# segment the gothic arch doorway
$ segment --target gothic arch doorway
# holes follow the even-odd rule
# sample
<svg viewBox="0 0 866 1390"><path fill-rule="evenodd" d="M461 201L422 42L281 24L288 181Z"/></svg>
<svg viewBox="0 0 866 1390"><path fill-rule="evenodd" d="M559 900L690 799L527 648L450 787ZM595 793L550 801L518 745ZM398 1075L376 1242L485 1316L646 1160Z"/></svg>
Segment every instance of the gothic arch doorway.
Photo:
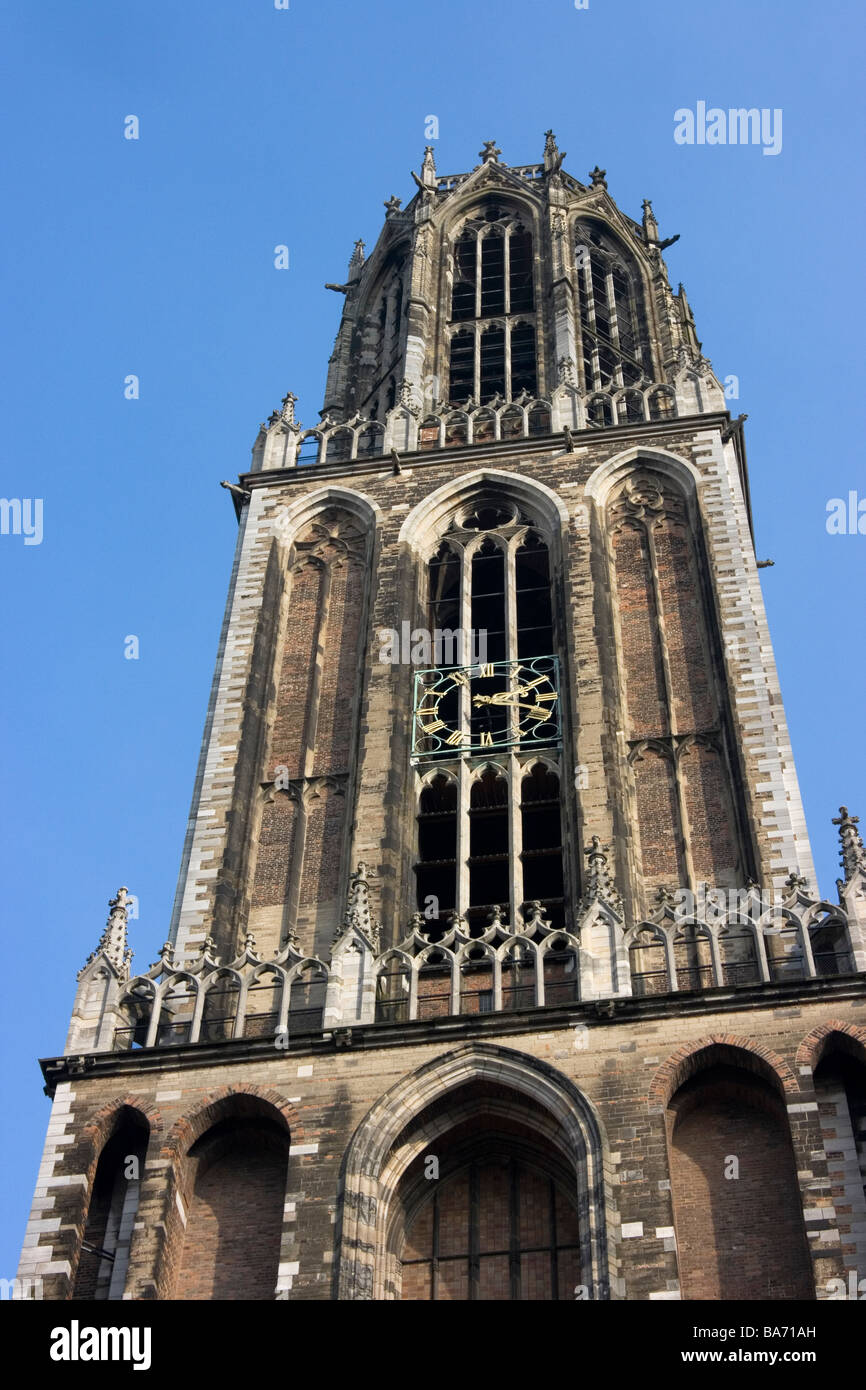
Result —
<svg viewBox="0 0 866 1390"><path fill-rule="evenodd" d="M586 1098L553 1068L527 1055L499 1047L478 1045L447 1054L399 1081L372 1108L354 1136L344 1163L338 1295L339 1299L478 1300L606 1299L609 1295L602 1142L598 1121Z"/></svg>
<svg viewBox="0 0 866 1390"><path fill-rule="evenodd" d="M581 1283L580 1229L573 1175L553 1144L525 1125L496 1114L489 1095L486 1106L471 1086L465 1102L477 1113L444 1133L429 1147L440 1152L420 1154L403 1176L394 1207L390 1243L402 1301L574 1301L576 1287Z"/></svg>

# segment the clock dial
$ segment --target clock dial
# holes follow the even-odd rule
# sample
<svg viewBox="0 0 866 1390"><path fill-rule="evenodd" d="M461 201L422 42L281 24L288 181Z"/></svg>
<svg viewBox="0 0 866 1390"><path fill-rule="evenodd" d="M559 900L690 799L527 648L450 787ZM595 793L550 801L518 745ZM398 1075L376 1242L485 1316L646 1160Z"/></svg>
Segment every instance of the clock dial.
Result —
<svg viewBox="0 0 866 1390"><path fill-rule="evenodd" d="M555 657L534 657L523 660L494 662L454 668L435 668L416 673L413 742L413 760L481 753L489 749L554 743L560 739L558 665Z"/></svg>

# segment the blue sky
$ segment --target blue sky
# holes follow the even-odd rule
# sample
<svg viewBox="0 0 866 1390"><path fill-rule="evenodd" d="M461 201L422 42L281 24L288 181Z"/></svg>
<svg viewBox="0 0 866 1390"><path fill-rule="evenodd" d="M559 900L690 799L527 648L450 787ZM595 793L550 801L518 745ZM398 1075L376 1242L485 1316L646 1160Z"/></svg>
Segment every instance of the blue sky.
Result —
<svg viewBox="0 0 866 1390"><path fill-rule="evenodd" d="M577 179L599 163L622 210L639 218L642 198L651 197L663 236L682 234L666 255L673 283L684 281L705 349L720 376L738 375L747 436L759 558L775 559L762 580L822 890L832 894L837 852L830 818L843 800L865 816L862 617L866 536L826 534L827 500L866 492L862 363L864 43L861 6L850 1L734 0L710 7L687 0L593 0L579 12L571 0L293 1L285 12L268 0L6 2L2 161L7 213L3 221L2 496L43 499L43 543L2 535L4 760L3 1163L0 1276L13 1275L49 1114L35 1058L62 1050L78 969L102 932L108 899L122 882L141 899L133 936L137 967L146 968L166 936L236 532L232 503L217 481L245 471L258 424L292 388L304 424L316 423L341 302L322 285L342 281L355 238L376 242L387 196L412 197L428 115L439 117L439 173L470 170L484 140L495 137L508 164L538 161L551 126ZM756 147L680 146L673 139L675 110L707 106L782 108L784 144L776 157ZM290 270L274 270L275 245L290 247ZM140 140L122 138L126 115L140 117ZM140 376L140 399L124 399L124 377ZM139 637L140 659L124 660L124 638Z"/></svg>

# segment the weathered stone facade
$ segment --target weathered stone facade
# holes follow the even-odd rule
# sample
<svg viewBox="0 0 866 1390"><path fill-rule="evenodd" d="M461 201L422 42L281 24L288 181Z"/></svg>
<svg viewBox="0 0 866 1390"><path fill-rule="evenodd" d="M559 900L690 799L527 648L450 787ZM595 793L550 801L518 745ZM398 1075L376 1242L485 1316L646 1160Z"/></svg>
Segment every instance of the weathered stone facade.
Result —
<svg viewBox="0 0 866 1390"><path fill-rule="evenodd" d="M842 808L839 903L819 900L753 552L742 422L731 422L683 291L671 293L651 205L638 224L615 208L600 169L578 184L548 133L542 165L506 168L491 141L470 175L438 177L429 149L407 210L393 198L374 254L352 256L321 424L304 431L291 392L262 428L234 495L240 532L169 944L152 970L130 981L122 889L99 947L82 971L65 1056L43 1064L55 1102L21 1268L56 1298L625 1299L827 1297L828 1279L866 1272L866 860L855 820ZM478 696L481 669L458 663L453 737L431 743L431 708L418 701L418 667L444 664L383 656L387 633L428 633L438 615L489 629L500 685ZM556 690L526 676L533 659L556 671Z"/></svg>

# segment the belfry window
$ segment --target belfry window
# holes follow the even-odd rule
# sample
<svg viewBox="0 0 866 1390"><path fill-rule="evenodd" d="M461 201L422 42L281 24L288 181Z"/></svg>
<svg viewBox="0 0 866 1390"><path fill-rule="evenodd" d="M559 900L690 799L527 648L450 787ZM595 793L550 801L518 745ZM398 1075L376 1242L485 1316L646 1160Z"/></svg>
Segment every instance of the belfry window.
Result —
<svg viewBox="0 0 866 1390"><path fill-rule="evenodd" d="M633 385L653 376L637 271L629 273L614 237L596 227L578 224L574 234L575 276L577 289L580 345L580 367L583 389L595 391Z"/></svg>
<svg viewBox="0 0 866 1390"><path fill-rule="evenodd" d="M563 856L560 697L550 552L543 534L513 501L484 495L459 512L427 563L428 628L443 638L430 669L416 673L413 718L413 758L419 778L416 869L417 904L435 941L456 913L474 937L484 934L494 914L516 924L529 919L529 904L538 904L551 930L565 925L566 869ZM463 637L461 646L443 640L455 631Z"/></svg>
<svg viewBox="0 0 866 1390"><path fill-rule="evenodd" d="M469 222L455 243L452 269L451 324L474 324L453 330L450 346L449 401L459 405L470 399L481 405L500 399L509 400L523 392L535 397L538 390L532 236L512 214L490 204L482 218Z"/></svg>

